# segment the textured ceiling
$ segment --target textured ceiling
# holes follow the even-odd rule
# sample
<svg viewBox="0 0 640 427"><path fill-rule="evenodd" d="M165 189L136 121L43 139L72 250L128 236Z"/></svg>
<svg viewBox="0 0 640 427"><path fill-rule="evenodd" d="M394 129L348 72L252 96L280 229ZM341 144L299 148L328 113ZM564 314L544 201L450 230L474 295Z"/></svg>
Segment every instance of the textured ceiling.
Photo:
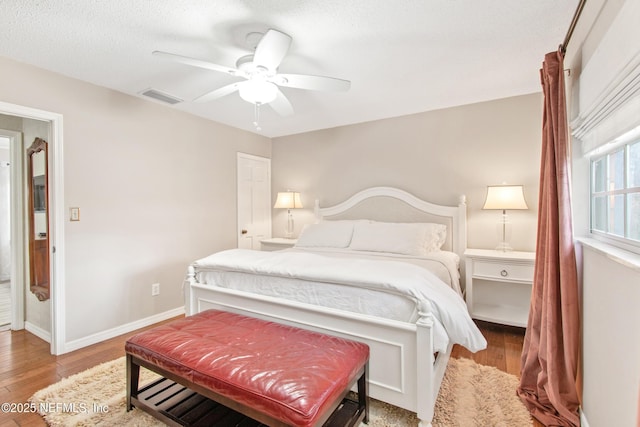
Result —
<svg viewBox="0 0 640 427"><path fill-rule="evenodd" d="M0 0L0 55L135 96L145 89L154 88L185 100L171 107L235 127L273 137L397 116L540 91L539 70L545 53L556 50L562 42L579 0L195 0ZM334 93L282 88L296 112L290 117L280 117L268 107L261 108L261 132L253 127L254 107L240 99L237 93L201 105L190 101L211 90L236 81L234 77L163 60L151 55L152 51L159 50L197 58L233 67L238 58L252 52L245 39L249 32L263 32L273 27L292 36L292 45L279 70L284 73L323 75L350 80L353 84L348 92Z"/></svg>

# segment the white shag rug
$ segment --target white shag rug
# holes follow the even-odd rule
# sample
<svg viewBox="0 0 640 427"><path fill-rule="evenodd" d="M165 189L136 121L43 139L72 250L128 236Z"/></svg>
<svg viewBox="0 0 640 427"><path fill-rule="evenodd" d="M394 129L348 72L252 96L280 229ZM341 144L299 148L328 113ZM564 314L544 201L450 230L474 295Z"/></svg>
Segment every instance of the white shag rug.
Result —
<svg viewBox="0 0 640 427"><path fill-rule="evenodd" d="M41 414L49 425L55 427L106 426L153 427L165 425L137 408L127 413L125 409L126 381L125 357L97 366L62 380L34 394L30 400L43 410ZM517 377L492 367L484 366L468 359L451 359L449 363L436 404L433 427L532 427L532 422L529 413L515 393L518 383ZM369 427L406 426L416 427L418 422L414 413L371 399ZM141 385L153 381L158 375L141 368Z"/></svg>

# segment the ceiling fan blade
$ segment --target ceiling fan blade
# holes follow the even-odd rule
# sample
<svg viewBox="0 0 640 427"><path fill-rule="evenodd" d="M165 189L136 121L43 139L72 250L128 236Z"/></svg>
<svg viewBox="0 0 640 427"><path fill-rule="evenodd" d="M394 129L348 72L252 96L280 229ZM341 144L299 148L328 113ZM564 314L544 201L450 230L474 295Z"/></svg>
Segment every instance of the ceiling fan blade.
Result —
<svg viewBox="0 0 640 427"><path fill-rule="evenodd" d="M303 89L330 91L345 91L349 90L351 83L350 81L336 78L321 76L290 74L277 74L273 80L273 82L280 86Z"/></svg>
<svg viewBox="0 0 640 427"><path fill-rule="evenodd" d="M152 54L157 57L197 67L207 69L224 73L232 75L241 75L240 70L234 68L228 67L205 61L170 53L159 51L153 51Z"/></svg>
<svg viewBox="0 0 640 427"><path fill-rule="evenodd" d="M282 92L278 89L275 99L268 104L277 114L284 117L292 115L294 114L293 108L290 102Z"/></svg>
<svg viewBox="0 0 640 427"><path fill-rule="evenodd" d="M240 86L243 82L237 82L230 84L214 90L206 93L194 99L194 102L199 102L199 103L211 101L225 96L230 94L238 90Z"/></svg>
<svg viewBox="0 0 640 427"><path fill-rule="evenodd" d="M269 29L263 36L256 47L253 61L255 65L262 66L270 70L276 70L289 50L292 39L289 35L273 29Z"/></svg>

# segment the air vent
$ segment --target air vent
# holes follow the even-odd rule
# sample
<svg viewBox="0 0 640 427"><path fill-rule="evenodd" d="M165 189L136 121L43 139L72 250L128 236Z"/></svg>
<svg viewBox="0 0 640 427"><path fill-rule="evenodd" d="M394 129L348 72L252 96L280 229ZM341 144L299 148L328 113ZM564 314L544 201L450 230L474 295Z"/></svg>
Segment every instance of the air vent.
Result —
<svg viewBox="0 0 640 427"><path fill-rule="evenodd" d="M152 88L140 92L141 95L149 97L165 103L171 104L171 105L183 102L183 100L168 94L162 92Z"/></svg>

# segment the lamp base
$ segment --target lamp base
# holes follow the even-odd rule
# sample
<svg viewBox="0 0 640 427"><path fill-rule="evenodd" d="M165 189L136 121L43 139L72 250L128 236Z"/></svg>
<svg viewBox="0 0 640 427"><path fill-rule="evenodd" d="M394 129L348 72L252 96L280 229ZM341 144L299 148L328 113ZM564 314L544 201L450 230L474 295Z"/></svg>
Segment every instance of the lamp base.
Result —
<svg viewBox="0 0 640 427"><path fill-rule="evenodd" d="M513 251L513 248L506 242L501 242L495 249L496 251L503 252L508 252Z"/></svg>
<svg viewBox="0 0 640 427"><path fill-rule="evenodd" d="M499 223L497 225L497 229L500 241L496 248L496 251L505 252L513 251L513 249L508 242L510 238L511 234L511 227L506 210L503 210Z"/></svg>
<svg viewBox="0 0 640 427"><path fill-rule="evenodd" d="M287 226L285 230L285 238L290 239L292 239L294 234L294 220L292 214L290 210L288 210L287 221Z"/></svg>

